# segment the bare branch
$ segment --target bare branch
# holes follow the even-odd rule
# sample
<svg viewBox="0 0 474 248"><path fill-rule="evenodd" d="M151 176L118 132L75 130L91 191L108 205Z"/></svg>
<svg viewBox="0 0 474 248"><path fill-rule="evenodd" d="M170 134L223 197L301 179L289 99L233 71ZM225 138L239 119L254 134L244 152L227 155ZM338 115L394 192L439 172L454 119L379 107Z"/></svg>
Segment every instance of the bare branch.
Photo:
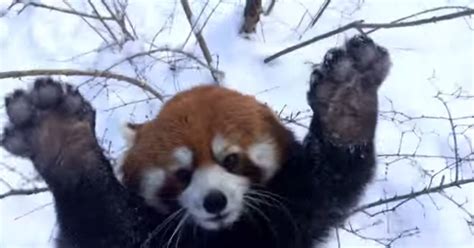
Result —
<svg viewBox="0 0 474 248"><path fill-rule="evenodd" d="M121 29L126 38L133 40L135 39L126 28L125 19L126 15L125 11L126 5L121 5L121 8L116 7L115 9L116 13L115 14L105 0L101 0L102 4L106 9L112 17L116 22L117 24Z"/></svg>
<svg viewBox="0 0 474 248"><path fill-rule="evenodd" d="M474 177L469 179L465 179L456 181L446 184L442 184L435 187L425 188L421 190L402 195L396 196L389 198L385 199L381 199L377 201L371 203L365 204L354 209L351 213L352 214L366 210L375 207L389 203L401 201L408 199L413 199L419 196L423 195L427 195L432 193L436 193L449 188L455 187L459 187L466 184L474 183Z"/></svg>
<svg viewBox="0 0 474 248"><path fill-rule="evenodd" d="M434 16L429 18L417 20L415 21L406 22L390 23L365 23L361 24L359 28L363 29L366 28L382 28L386 29L406 27L415 26L426 24L435 23L454 19L462 17L470 16L474 14L474 9L467 8L466 10L440 16Z"/></svg>
<svg viewBox="0 0 474 248"><path fill-rule="evenodd" d="M318 11L314 19L311 21L310 26L311 27L313 27L321 17L329 5L331 1L332 0L325 0L325 1Z"/></svg>
<svg viewBox="0 0 474 248"><path fill-rule="evenodd" d="M211 71L212 74L217 75L224 75L224 72L218 70L209 65L202 61L194 55L192 54L179 49L175 49L166 47L160 47L162 48L158 48L134 54L121 60L117 62L105 69L105 71L109 71L109 70L126 61L129 61L139 57L146 56L150 56L155 53L160 52L170 52L179 54L183 55L197 63L203 67Z"/></svg>
<svg viewBox="0 0 474 248"><path fill-rule="evenodd" d="M207 64L212 67L212 57L206 42L202 34L202 28L193 29L195 28L192 28L196 25L193 20L193 14L189 4L187 0L181 0L181 4L182 6L188 21L191 27L194 31L194 34L197 40ZM213 72L212 75L215 81L215 83L220 84L220 80L219 75L215 75Z"/></svg>
<svg viewBox="0 0 474 248"><path fill-rule="evenodd" d="M449 118L449 121L452 133L454 145L455 163L455 180L457 181L459 178L460 163L458 144L457 137L455 129L456 128L453 121L452 115L447 103L446 102L443 98L439 96L439 93L435 98L439 100L443 105L444 106Z"/></svg>
<svg viewBox="0 0 474 248"><path fill-rule="evenodd" d="M114 33L103 18L99 18L99 20L107 30L108 31L110 35L117 44L121 44L117 38ZM88 2L93 11L96 15L100 17L101 16L95 6L92 2L92 0L88 0Z"/></svg>
<svg viewBox="0 0 474 248"><path fill-rule="evenodd" d="M271 0L265 12L264 13L265 16L269 16L271 13L276 3L276 0Z"/></svg>
<svg viewBox="0 0 474 248"><path fill-rule="evenodd" d="M351 29L355 29L359 31L369 28L373 29L378 28L378 29L382 28L386 29L407 27L439 22L444 21L451 20L457 18L463 17L470 16L474 14L474 9L468 9L466 10L440 16L434 16L434 17L407 22L385 23L364 23L363 20L352 22L341 27L318 36L312 38L308 40L287 48L268 57L263 62L268 63L275 59L279 57L323 39L324 39Z"/></svg>
<svg viewBox="0 0 474 248"><path fill-rule="evenodd" d="M74 10L61 8L59 7L47 5L39 2L32 1L16 0L11 4L9 8L10 8L17 4L24 4L24 6L22 10L30 6L35 7L41 8L45 9L64 13L69 14L80 16L82 17L96 19L113 20L113 18L112 17L104 16L100 16L86 13Z"/></svg>
<svg viewBox="0 0 474 248"><path fill-rule="evenodd" d="M109 44L109 41L103 36L99 30L88 21L85 17L81 16L80 17L95 33L101 37L103 41L107 44ZM69 7L72 11L76 11L71 4L66 1L68 0L63 0L63 3Z"/></svg>
<svg viewBox="0 0 474 248"><path fill-rule="evenodd" d="M119 74L114 73L105 71L100 71L94 70L90 71L70 69L45 69L43 70L34 70L14 71L0 72L0 79L9 78L15 78L29 76L49 76L53 75L76 76L82 76L99 77L113 79L126 82L138 87L148 92L158 99L163 102L165 98L159 92L154 89L146 82L133 78Z"/></svg>
<svg viewBox="0 0 474 248"><path fill-rule="evenodd" d="M22 189L13 189L5 193L0 194L0 199L3 199L12 196L31 195L49 191L49 188L45 187L40 188Z"/></svg>
<svg viewBox="0 0 474 248"><path fill-rule="evenodd" d="M405 20L409 19L425 14L442 10L452 9L463 10L469 10L469 8L464 6L441 6L443 7L439 7L426 10L415 13L398 19L391 22L389 23L398 23ZM366 34L370 34L382 28L375 28L371 30L366 32L364 33Z"/></svg>
<svg viewBox="0 0 474 248"><path fill-rule="evenodd" d="M287 48L275 54L268 57L264 60L264 63L268 63L277 58L293 51L311 44L315 42L332 36L350 29L352 29L357 27L364 22L361 20L359 21L352 22L339 28L317 36L309 40L305 41L293 46Z"/></svg>

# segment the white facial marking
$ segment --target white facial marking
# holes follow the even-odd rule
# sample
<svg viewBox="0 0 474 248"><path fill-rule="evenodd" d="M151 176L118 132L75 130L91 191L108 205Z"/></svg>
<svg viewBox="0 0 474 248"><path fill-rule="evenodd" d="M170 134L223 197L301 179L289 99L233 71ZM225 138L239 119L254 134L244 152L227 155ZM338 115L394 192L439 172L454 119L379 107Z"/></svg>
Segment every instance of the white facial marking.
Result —
<svg viewBox="0 0 474 248"><path fill-rule="evenodd" d="M212 150L214 155L220 154L225 151L226 147L229 145L227 141L220 135L216 135L213 140L212 143Z"/></svg>
<svg viewBox="0 0 474 248"><path fill-rule="evenodd" d="M168 208L162 204L156 194L160 189L164 185L166 176L164 169L155 168L151 168L146 170L142 173L142 177L140 187L140 191L142 196L147 204L154 207L159 211L166 212Z"/></svg>
<svg viewBox="0 0 474 248"><path fill-rule="evenodd" d="M133 129L128 126L128 123L124 123L123 125L122 123L120 130L123 137L125 141L125 151L120 154L117 159L117 162L113 169L114 174L119 181L119 182L123 183L123 164L126 157L128 153L128 151L133 145L135 141L136 135L136 130Z"/></svg>
<svg viewBox="0 0 474 248"><path fill-rule="evenodd" d="M225 139L222 135L218 134L214 138L212 142L212 151L214 155L215 155L217 159L221 160L227 155L233 153L238 153L242 150L239 146L231 144L228 140Z"/></svg>
<svg viewBox="0 0 474 248"><path fill-rule="evenodd" d="M244 208L244 195L249 188L249 182L247 178L229 173L221 167L217 165L211 165L195 171L192 178L191 182L179 198L180 203L200 226L207 229L214 230L225 227L235 222L240 216ZM217 216L207 212L204 208L203 202L208 193L214 190L217 190L223 193L227 199L227 204L221 214L226 216L218 220L211 220Z"/></svg>
<svg viewBox="0 0 474 248"><path fill-rule="evenodd" d="M189 168L192 166L193 156L193 152L188 148L184 146L176 148L173 152L173 156L175 160L178 165L178 168L176 169L183 168Z"/></svg>
<svg viewBox="0 0 474 248"><path fill-rule="evenodd" d="M249 157L252 162L263 171L264 181L271 179L279 168L279 161L278 154L275 143L270 139L265 139L265 140L254 144L249 147L247 151Z"/></svg>
<svg viewBox="0 0 474 248"><path fill-rule="evenodd" d="M123 183L123 179L124 175L123 170L123 163L126 156L126 153L120 155L115 166L113 166L113 172L115 176L120 183Z"/></svg>
<svg viewBox="0 0 474 248"><path fill-rule="evenodd" d="M122 125L121 129L122 135L126 143L127 148L129 148L134 144L136 136L136 130L133 129L129 127L128 123L126 123Z"/></svg>

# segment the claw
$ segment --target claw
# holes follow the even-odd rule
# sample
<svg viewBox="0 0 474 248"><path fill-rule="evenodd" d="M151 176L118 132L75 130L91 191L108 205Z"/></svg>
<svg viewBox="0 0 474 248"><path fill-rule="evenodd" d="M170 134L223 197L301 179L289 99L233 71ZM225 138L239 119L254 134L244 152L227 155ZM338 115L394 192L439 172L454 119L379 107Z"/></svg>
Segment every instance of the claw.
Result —
<svg viewBox="0 0 474 248"><path fill-rule="evenodd" d="M365 35L357 35L347 41L346 46L348 48L359 48L363 46L372 45L374 45L375 44L372 39Z"/></svg>
<svg viewBox="0 0 474 248"><path fill-rule="evenodd" d="M324 57L323 67L328 71L332 70L337 63L347 56L346 52L342 49L338 48L333 48L329 50Z"/></svg>
<svg viewBox="0 0 474 248"><path fill-rule="evenodd" d="M62 104L61 105L61 110L65 112L70 115L79 113L82 109L85 102L77 89L74 89L71 85L67 84L66 87L66 96L65 96Z"/></svg>

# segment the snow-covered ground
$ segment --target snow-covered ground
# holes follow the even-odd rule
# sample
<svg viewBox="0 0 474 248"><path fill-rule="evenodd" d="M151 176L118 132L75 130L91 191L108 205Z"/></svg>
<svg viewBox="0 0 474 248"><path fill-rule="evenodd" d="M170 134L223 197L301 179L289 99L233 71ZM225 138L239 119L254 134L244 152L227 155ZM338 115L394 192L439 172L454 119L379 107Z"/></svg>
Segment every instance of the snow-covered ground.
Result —
<svg viewBox="0 0 474 248"><path fill-rule="evenodd" d="M332 0L328 9L314 27L305 31L310 21L310 16L301 17L308 11L314 16L323 0L279 0L270 16L263 17L256 34L247 39L238 35L244 4L243 0L190 1L196 16L206 6L202 16L206 18L213 12L203 33L219 70L225 71L224 85L251 94L286 114L308 110L305 99L311 64L319 62L327 49L341 44L356 32L352 30L315 43L280 58L269 64L262 63L264 58L284 48L355 20L363 19L369 22L387 22L430 8L449 5L474 7L473 0ZM0 72L15 70L40 69L105 69L128 56L150 49L151 41L157 46L181 49L191 30L178 0L129 0L128 13L139 39L125 43L122 50L113 49L93 50L105 46L102 38L79 17L53 11L30 7L17 15L20 5L6 12L11 0L0 0ZM439 91L450 93L462 87L466 94L474 96L473 69L474 42L472 19L462 18L454 20L421 26L377 31L370 36L390 51L393 62L392 72L380 90L380 110L389 112L392 107L411 116L446 116L446 110L442 103L433 97ZM367 238L393 238L408 230L416 230L414 235L396 240L391 247L473 247L474 237L466 222L472 219L452 202L438 193L409 201L395 211L369 218L366 214L358 213L348 221L354 229L365 228L361 233L365 239L339 229L339 244L334 236L326 247L384 247L380 244ZM108 81L106 88L101 81L91 81L80 88L99 111L97 132L114 158L118 156L123 144L119 131L120 124L126 121L139 122L151 117L160 109L161 102L156 99L145 101L149 96L140 89L122 82ZM54 206L48 192L31 196L10 197L0 200L0 247L52 247L55 228ZM377 134L378 153L384 154L420 154L438 156L453 156L449 121L437 119L410 121L396 125L385 115L380 118ZM393 160L381 157L376 181L370 186L363 203L424 188L430 182L425 173L434 173L454 160L423 158ZM137 72L162 93L169 96L180 90L211 81L209 71L189 61L176 60L174 69L158 60L172 61L174 57L172 53L157 53L154 58L142 57L135 60L138 69L125 62L111 71L134 77ZM31 187L32 182L26 179L36 177L30 164L26 161L14 158L0 149L0 194L8 190L6 182L15 187ZM444 191L456 201L463 203L466 210L474 212L474 184ZM474 116L473 99L468 98L448 102L452 116ZM0 99L17 87L27 87L33 78L0 80ZM460 157L468 155L472 151L474 133L472 128L458 142ZM192 35L183 49L202 58L199 47ZM464 162L460 178L472 178L474 174L470 162ZM453 179L453 172L446 171L433 179L436 186L444 176L445 184ZM68 1L79 10L89 10L87 1ZM84 77L60 77L74 84L80 84L89 79ZM60 0L42 0L45 4L66 7ZM302 138L306 130L294 125L288 125ZM4 107L0 106L0 127L5 123ZM91 21L103 33L107 33L99 22ZM440 15L446 11L424 16Z"/></svg>

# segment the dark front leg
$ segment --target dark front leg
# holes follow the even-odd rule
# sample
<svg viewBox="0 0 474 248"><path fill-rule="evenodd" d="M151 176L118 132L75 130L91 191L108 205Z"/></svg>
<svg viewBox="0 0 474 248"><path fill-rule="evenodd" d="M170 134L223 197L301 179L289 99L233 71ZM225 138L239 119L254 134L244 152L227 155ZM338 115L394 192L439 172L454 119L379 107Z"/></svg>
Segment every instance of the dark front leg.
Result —
<svg viewBox="0 0 474 248"><path fill-rule="evenodd" d="M308 158L314 166L317 196L315 200L318 207L317 214L321 221L337 224L346 217L347 211L356 204L366 185L371 179L375 171L374 138L377 116L377 90L387 75L391 64L388 52L368 38L363 36L356 36L345 43L344 47L332 49L326 54L323 63L314 69L311 78L311 87L308 93L308 101L314 113L309 133L305 140L304 146Z"/></svg>
<svg viewBox="0 0 474 248"><path fill-rule="evenodd" d="M150 223L155 216L144 206L140 199L129 193L115 178L108 161L103 154L94 134L94 127L95 113L92 107L73 87L55 82L50 79L38 79L30 91L17 90L5 100L9 123L5 129L1 141L2 146L10 152L16 155L31 159L36 169L48 185L54 197L60 232L58 243L59 247L136 247L145 236L151 228Z"/></svg>

